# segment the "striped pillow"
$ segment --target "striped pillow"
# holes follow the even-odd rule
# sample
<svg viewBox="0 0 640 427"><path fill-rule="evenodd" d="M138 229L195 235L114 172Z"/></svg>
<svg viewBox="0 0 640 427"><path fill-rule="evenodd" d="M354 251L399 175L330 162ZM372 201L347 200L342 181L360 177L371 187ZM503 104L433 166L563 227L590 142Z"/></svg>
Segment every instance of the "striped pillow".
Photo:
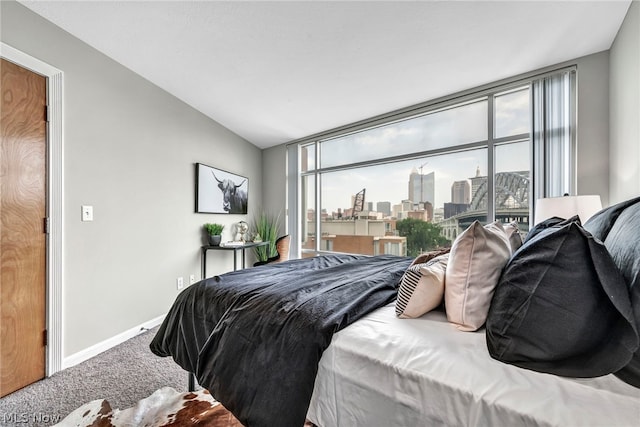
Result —
<svg viewBox="0 0 640 427"><path fill-rule="evenodd" d="M424 264L436 257L450 252L451 248L449 246L448 248L438 249L422 253L415 258L411 265L420 264Z"/></svg>
<svg viewBox="0 0 640 427"><path fill-rule="evenodd" d="M449 254L447 253L436 257L425 263L414 264L407 269L401 281L396 302L396 315L401 318L417 318L439 306L443 302L445 275Z"/></svg>

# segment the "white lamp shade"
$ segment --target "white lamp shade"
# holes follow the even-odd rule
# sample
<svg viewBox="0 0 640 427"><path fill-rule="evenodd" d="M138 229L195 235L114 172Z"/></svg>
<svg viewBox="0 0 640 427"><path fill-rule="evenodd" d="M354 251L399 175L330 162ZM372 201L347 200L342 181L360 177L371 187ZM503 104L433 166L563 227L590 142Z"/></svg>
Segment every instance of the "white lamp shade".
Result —
<svg viewBox="0 0 640 427"><path fill-rule="evenodd" d="M535 212L534 225L551 217L558 217L566 219L578 214L583 225L593 215L602 209L601 199L599 195L583 195L579 196L566 196L538 199L535 208Z"/></svg>

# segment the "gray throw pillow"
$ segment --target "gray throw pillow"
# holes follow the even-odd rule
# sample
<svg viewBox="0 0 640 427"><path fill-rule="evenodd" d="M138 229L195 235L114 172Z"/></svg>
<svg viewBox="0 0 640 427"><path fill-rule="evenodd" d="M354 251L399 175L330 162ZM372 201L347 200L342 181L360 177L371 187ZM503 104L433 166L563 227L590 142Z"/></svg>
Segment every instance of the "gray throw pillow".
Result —
<svg viewBox="0 0 640 427"><path fill-rule="evenodd" d="M595 237L601 241L605 241L608 234L622 212L629 207L640 204L640 196L611 206L603 209L594 215L584 224L584 228L588 231Z"/></svg>
<svg viewBox="0 0 640 427"><path fill-rule="evenodd" d="M640 202L629 205L619 213L617 219L607 233L604 243L623 276L629 290L637 329L640 333ZM615 374L624 381L640 388L640 348L628 364Z"/></svg>

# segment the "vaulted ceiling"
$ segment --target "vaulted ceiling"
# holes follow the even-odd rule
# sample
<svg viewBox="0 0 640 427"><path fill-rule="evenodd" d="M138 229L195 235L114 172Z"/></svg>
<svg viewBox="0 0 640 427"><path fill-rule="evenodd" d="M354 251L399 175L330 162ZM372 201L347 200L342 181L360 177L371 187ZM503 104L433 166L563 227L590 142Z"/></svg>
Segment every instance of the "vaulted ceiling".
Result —
<svg viewBox="0 0 640 427"><path fill-rule="evenodd" d="M459 91L571 59L609 49L626 14L631 0L609 1L177 1L19 1L24 5L195 108L259 147L268 147Z"/></svg>

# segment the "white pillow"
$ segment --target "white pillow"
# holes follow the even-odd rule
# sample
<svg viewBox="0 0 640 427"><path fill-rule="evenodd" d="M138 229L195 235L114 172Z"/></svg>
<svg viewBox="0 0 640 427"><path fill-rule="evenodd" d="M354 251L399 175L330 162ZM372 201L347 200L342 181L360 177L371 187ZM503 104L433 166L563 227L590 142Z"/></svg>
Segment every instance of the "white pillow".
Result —
<svg viewBox="0 0 640 427"><path fill-rule="evenodd" d="M445 305L448 320L456 325L459 330L466 331L474 331L478 329L485 323L493 294L503 268L511 256L511 247L506 233L501 223L497 221L483 226L476 220L471 226L457 237L452 246L446 271Z"/></svg>
<svg viewBox="0 0 640 427"><path fill-rule="evenodd" d="M434 258L425 263L415 264L409 267L403 276L399 287L396 305L396 315L401 318L416 318L421 316L437 307L442 303L444 295L446 266L449 257L448 253Z"/></svg>

